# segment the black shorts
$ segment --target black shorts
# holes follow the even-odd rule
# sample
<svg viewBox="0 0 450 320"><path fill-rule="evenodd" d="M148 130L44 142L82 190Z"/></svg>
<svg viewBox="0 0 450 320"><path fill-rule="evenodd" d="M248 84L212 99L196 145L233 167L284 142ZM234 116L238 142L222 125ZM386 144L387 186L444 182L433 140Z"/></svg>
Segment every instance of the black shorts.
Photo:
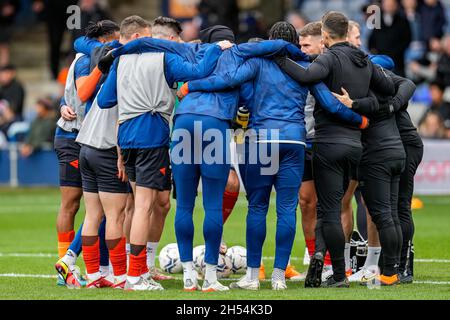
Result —
<svg viewBox="0 0 450 320"><path fill-rule="evenodd" d="M123 157L127 174L131 182L135 182L137 186L153 189L160 191L170 191L171 189L172 177L170 164L169 151L169 147L159 147L161 148L143 149L126 149L122 150Z"/></svg>
<svg viewBox="0 0 450 320"><path fill-rule="evenodd" d="M302 182L312 181L313 180L312 163L312 151L311 149L307 149L306 148L305 153L304 173L303 175Z"/></svg>
<svg viewBox="0 0 450 320"><path fill-rule="evenodd" d="M128 183L119 180L118 175L117 160L118 160L116 147L106 150L101 150L82 145L80 152L80 168L82 179L83 191L94 193L102 192L113 193L128 193Z"/></svg>
<svg viewBox="0 0 450 320"><path fill-rule="evenodd" d="M54 148L58 158L59 163L59 167L60 187L75 187L82 188L82 181L80 172L79 167L79 163L80 145L73 139L68 138L56 137L54 141Z"/></svg>

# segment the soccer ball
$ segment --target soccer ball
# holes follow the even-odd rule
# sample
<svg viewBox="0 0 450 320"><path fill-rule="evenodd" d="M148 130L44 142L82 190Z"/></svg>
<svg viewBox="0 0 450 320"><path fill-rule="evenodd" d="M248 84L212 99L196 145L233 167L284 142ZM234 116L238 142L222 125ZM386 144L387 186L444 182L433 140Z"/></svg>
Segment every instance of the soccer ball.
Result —
<svg viewBox="0 0 450 320"><path fill-rule="evenodd" d="M220 278L225 278L229 277L232 272L232 263L230 258L223 254L219 254L219 256L217 268L217 276L220 280Z"/></svg>
<svg viewBox="0 0 450 320"><path fill-rule="evenodd" d="M182 265L179 254L178 247L176 243L171 243L162 248L159 254L159 258L160 268L166 272L173 274L182 272Z"/></svg>
<svg viewBox="0 0 450 320"><path fill-rule="evenodd" d="M246 258L247 253L246 248L245 248L241 246L234 246L230 248L227 251L226 255L230 261L232 266L232 269L231 267L233 273L245 273L247 266L247 256Z"/></svg>
<svg viewBox="0 0 450 320"><path fill-rule="evenodd" d="M193 261L195 270L200 274L203 274L205 267L204 257L205 251L205 246L203 245L202 245L195 247L193 250Z"/></svg>
<svg viewBox="0 0 450 320"><path fill-rule="evenodd" d="M206 265L204 261L205 251L205 245L201 245L193 248L193 259L194 267L200 275L204 275L205 271ZM230 275L232 271L232 267L231 260L221 253L219 256L217 268L217 278L225 278Z"/></svg>

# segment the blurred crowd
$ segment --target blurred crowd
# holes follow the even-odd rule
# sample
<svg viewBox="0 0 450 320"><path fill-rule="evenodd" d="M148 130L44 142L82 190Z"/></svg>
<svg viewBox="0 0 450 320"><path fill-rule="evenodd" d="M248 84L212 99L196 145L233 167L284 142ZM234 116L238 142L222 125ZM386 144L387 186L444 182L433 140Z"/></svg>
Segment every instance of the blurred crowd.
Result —
<svg viewBox="0 0 450 320"><path fill-rule="evenodd" d="M238 41L242 42L254 37L265 37L270 24L281 19L287 20L299 30L308 22L320 19L321 15L329 10L343 11L349 18L361 23L361 39L366 52L389 55L396 63L396 72L413 80L418 87L410 108L421 135L426 138L437 139L450 139L450 25L447 17L450 16L450 0L293 0L289 1L249 0L160 0L162 13L183 21L183 40L190 41L197 39L199 30L211 25L222 24L230 27L236 32ZM62 94L68 67L74 56L73 50L62 49L65 34L72 40L80 36L89 22L110 19L114 12L110 7L111 3L126 5L124 1L102 0L0 0L0 148L8 139L24 143L20 150L23 156L29 156L36 150L48 147L52 143L56 119L59 115L58 100ZM46 24L48 55L48 64L51 77L60 84L60 92L50 94L53 98L45 96L35 101L33 109L24 105L26 92L23 85L17 77L17 71L10 58L10 44L15 40L15 31L23 22L25 16L34 24ZM66 24L69 14L66 8L71 5L78 5L81 10L81 28L68 31ZM370 28L374 17L371 5L377 5L381 14L378 20L380 28Z"/></svg>

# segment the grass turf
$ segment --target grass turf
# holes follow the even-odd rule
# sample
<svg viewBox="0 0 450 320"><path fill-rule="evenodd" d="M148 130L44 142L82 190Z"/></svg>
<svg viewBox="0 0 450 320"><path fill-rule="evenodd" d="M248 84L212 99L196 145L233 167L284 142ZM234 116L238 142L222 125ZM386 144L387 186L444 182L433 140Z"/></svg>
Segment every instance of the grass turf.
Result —
<svg viewBox="0 0 450 320"><path fill-rule="evenodd" d="M281 292L270 291L270 282L263 282L260 292L235 291L209 294L195 293L184 293L181 289L181 280L176 280L163 282L166 292L124 292L110 289L94 290L69 290L55 285L55 278L21 278L3 275L12 273L17 274L50 275L56 274L52 266L56 260L56 242L55 221L59 203L59 194L57 189L0 189L0 276L0 299L165 299L232 299L236 300L251 299L368 299L372 300L381 299L450 299L450 263L418 262L415 266L415 281L440 282L442 284L414 284L376 290L370 290L355 284L348 290L338 289L304 289L302 283L288 282L288 290ZM450 197L422 197L426 207L414 212L416 227L415 246L417 259L450 259ZM245 197L241 196L237 204L235 211L227 223L224 233L224 238L229 246L236 245L245 245L245 224L246 202ZM263 255L267 257L274 256L275 222L275 209L272 201L268 217L267 234ZM298 231L293 251L293 263L301 272L307 268L302 263L304 244L300 223L296 226ZM200 198L198 200L194 216L196 229L194 245L202 244L202 227L203 213ZM168 218L160 247L168 243L175 242L174 225L174 208ZM11 253L42 253L55 254L55 257L13 257ZM266 274L270 276L272 260L265 259ZM77 227L83 218L83 207L77 218ZM79 264L83 270L81 258Z"/></svg>

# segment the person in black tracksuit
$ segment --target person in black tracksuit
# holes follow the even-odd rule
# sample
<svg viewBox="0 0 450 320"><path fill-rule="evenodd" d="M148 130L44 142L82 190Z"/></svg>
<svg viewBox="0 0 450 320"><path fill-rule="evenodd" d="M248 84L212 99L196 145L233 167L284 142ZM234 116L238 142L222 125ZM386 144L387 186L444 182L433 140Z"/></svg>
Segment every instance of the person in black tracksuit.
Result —
<svg viewBox="0 0 450 320"><path fill-rule="evenodd" d="M396 119L397 125L406 154L405 168L400 177L398 203L398 213L402 230L403 240L399 270L401 283L408 283L413 281L413 266L414 256L413 237L415 229L411 209L411 204L414 188L414 177L417 169L422 160L424 149L423 143L407 111L408 103L405 103L396 114Z"/></svg>
<svg viewBox="0 0 450 320"><path fill-rule="evenodd" d="M415 90L415 85L408 80L386 71L393 80L396 86L396 94L393 98L375 93L380 105L379 110L372 110L370 103L363 102L367 99L358 100L351 106L355 111L369 117L370 121L370 127L362 132L363 153L359 169L360 177L359 185L370 215L377 228L383 253L381 284L386 285L393 285L399 282L398 274L400 261L400 253L402 246L402 230L398 213L398 202L400 177L404 169L406 156L396 121L395 112L399 111L402 106L408 103Z"/></svg>
<svg viewBox="0 0 450 320"><path fill-rule="evenodd" d="M344 254L345 240L340 218L341 212L341 202L347 187L345 183L349 181L349 177L354 175L362 154L361 137L361 131L345 124L316 104L314 114L315 122L315 136L313 148L313 173L318 200L317 209L316 240L316 253L312 258L305 283L305 287L317 287L321 285L321 276L323 265L323 256L328 248L333 266L333 275L322 286L343 287L348 287L348 283L345 273L345 265ZM291 60L285 57L280 57L276 59L281 69L294 79L302 83L314 83L322 80L332 92L341 92L341 88L345 88L355 100L368 97L370 89L388 95L394 94L395 90L392 80L374 66L365 53L349 44L346 40L348 29L348 19L340 13L332 12L325 15L322 19L322 32L328 51L321 55L312 63L308 69L304 69ZM378 108L378 101L373 97L369 100L374 109Z"/></svg>

